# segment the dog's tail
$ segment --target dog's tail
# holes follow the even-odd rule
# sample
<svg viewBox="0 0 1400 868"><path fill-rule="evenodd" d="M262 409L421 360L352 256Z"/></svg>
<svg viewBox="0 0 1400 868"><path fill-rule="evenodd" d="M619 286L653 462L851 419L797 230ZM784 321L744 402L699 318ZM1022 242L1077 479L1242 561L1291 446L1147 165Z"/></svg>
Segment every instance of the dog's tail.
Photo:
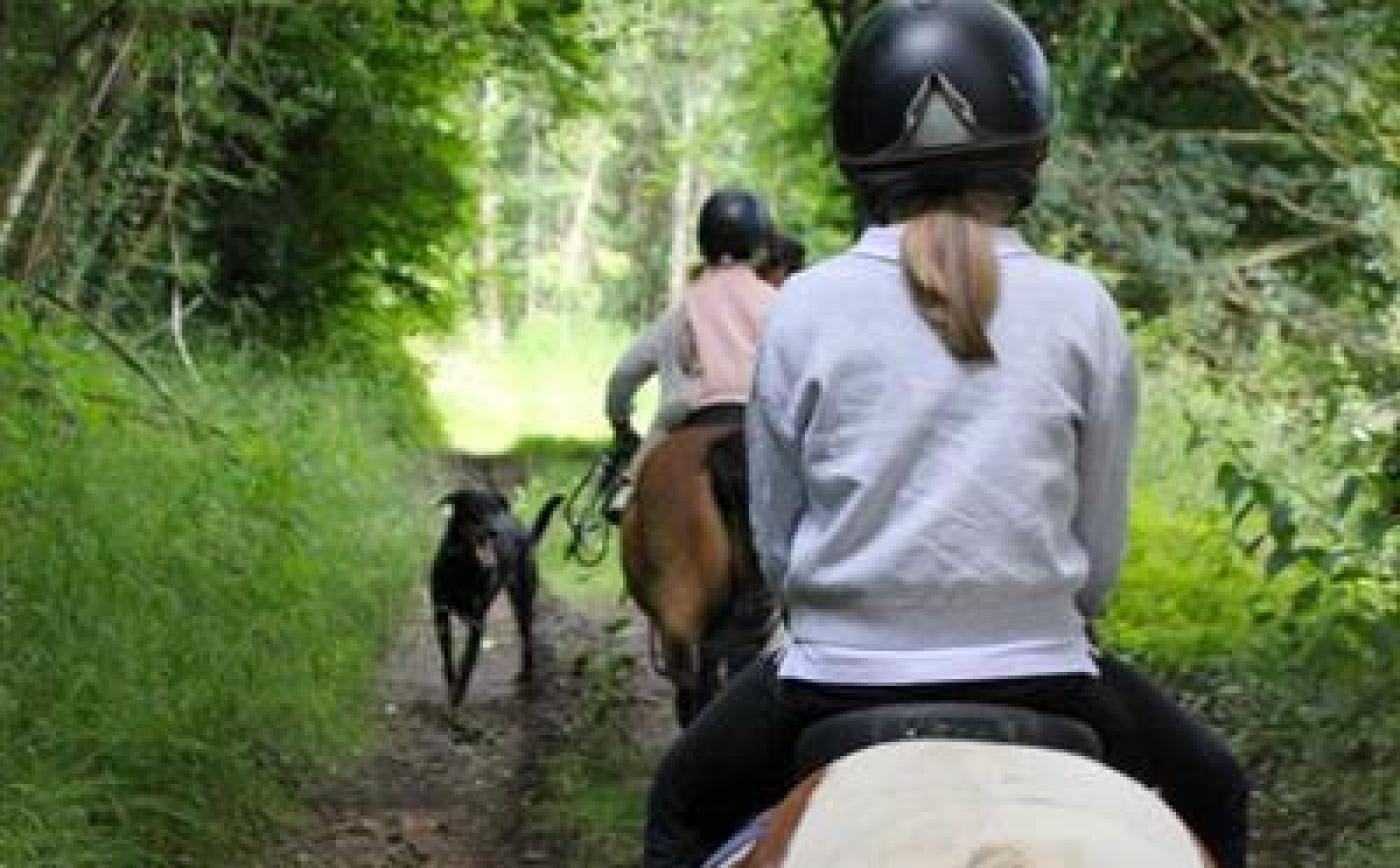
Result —
<svg viewBox="0 0 1400 868"><path fill-rule="evenodd" d="M532 547L538 544L545 533L553 515L564 499L562 494L556 493L548 498L537 514L530 533L530 543Z"/></svg>

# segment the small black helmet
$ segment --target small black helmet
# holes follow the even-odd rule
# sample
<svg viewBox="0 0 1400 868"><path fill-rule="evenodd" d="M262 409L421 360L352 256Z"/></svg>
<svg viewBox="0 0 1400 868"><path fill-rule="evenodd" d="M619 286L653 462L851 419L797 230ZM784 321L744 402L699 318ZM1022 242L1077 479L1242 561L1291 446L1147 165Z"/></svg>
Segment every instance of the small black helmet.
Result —
<svg viewBox="0 0 1400 868"><path fill-rule="evenodd" d="M891 219L890 211L909 199L954 193L971 188L1003 190L1025 204L1033 197L1035 175L1044 154L1053 114L1048 66L1037 40L1018 17L992 0L883 0L858 23L839 57L831 95L832 134L837 159L871 216L881 223Z"/></svg>
<svg viewBox="0 0 1400 868"><path fill-rule="evenodd" d="M727 259L743 262L753 259L764 245L770 231L770 224L766 206L756 195L740 189L721 189L710 195L701 208L697 236L702 256L707 263L714 264Z"/></svg>

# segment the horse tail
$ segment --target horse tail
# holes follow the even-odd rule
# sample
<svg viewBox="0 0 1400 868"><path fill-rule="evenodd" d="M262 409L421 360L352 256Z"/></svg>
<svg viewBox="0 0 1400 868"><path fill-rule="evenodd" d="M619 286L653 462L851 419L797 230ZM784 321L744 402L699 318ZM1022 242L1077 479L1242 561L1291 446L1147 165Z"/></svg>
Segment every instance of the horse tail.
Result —
<svg viewBox="0 0 1400 868"><path fill-rule="evenodd" d="M749 497L749 484L744 429L739 427L724 434L711 445L706 457L706 463L716 504L729 536L730 545L734 552L733 575L748 575L749 560L753 559L756 569L756 559L753 554L752 534L748 511Z"/></svg>
<svg viewBox="0 0 1400 868"><path fill-rule="evenodd" d="M563 495L556 493L548 498L537 514L530 533L529 544L532 547L538 544L546 531L552 516L563 500Z"/></svg>
<svg viewBox="0 0 1400 868"><path fill-rule="evenodd" d="M728 539L731 586L722 611L716 615L716 620L726 625L722 631L724 654L731 673L757 655L768 642L777 624L776 603L761 574L753 539L748 507L749 491L744 429L738 428L716 440L706 458L715 499Z"/></svg>
<svg viewBox="0 0 1400 868"><path fill-rule="evenodd" d="M716 503L728 524L734 521L742 521L744 527L748 525L747 509L749 493L746 452L743 428L735 428L717 439L711 446L706 457L706 462Z"/></svg>

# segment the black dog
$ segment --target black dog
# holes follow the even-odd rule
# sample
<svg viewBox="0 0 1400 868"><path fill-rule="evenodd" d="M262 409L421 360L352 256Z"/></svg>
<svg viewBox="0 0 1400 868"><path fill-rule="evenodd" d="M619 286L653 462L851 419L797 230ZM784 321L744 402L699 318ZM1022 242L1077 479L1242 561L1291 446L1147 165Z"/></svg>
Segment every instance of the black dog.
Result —
<svg viewBox="0 0 1400 868"><path fill-rule="evenodd" d="M520 681L529 681L533 670L531 640L534 602L539 578L534 552L563 496L555 494L542 506L530 531L510 512L506 498L494 491L462 489L446 496L439 502L452 508L430 574L430 597L450 706L459 706L465 694L481 647L487 611L502 588L506 589L520 635ZM453 664L451 616L459 617L468 627L467 642L459 663Z"/></svg>

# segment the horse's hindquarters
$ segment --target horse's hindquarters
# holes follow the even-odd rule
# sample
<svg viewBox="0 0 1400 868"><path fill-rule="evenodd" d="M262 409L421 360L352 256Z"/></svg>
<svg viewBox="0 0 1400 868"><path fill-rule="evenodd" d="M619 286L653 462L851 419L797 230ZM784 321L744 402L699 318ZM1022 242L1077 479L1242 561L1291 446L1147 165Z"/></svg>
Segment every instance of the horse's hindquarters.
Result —
<svg viewBox="0 0 1400 868"><path fill-rule="evenodd" d="M1193 837L1171 810L1149 789L1091 760L1055 750L959 741L906 741L880 745L852 754L827 767L793 823L775 822L742 866L800 868L1048 868L1209 868Z"/></svg>
<svg viewBox="0 0 1400 868"><path fill-rule="evenodd" d="M629 594L653 621L667 643L694 644L703 637L711 620L728 598L731 588L729 539L713 492L706 460L710 448L727 429L698 427L675 431L650 450L638 471L631 500L622 516L622 561Z"/></svg>

